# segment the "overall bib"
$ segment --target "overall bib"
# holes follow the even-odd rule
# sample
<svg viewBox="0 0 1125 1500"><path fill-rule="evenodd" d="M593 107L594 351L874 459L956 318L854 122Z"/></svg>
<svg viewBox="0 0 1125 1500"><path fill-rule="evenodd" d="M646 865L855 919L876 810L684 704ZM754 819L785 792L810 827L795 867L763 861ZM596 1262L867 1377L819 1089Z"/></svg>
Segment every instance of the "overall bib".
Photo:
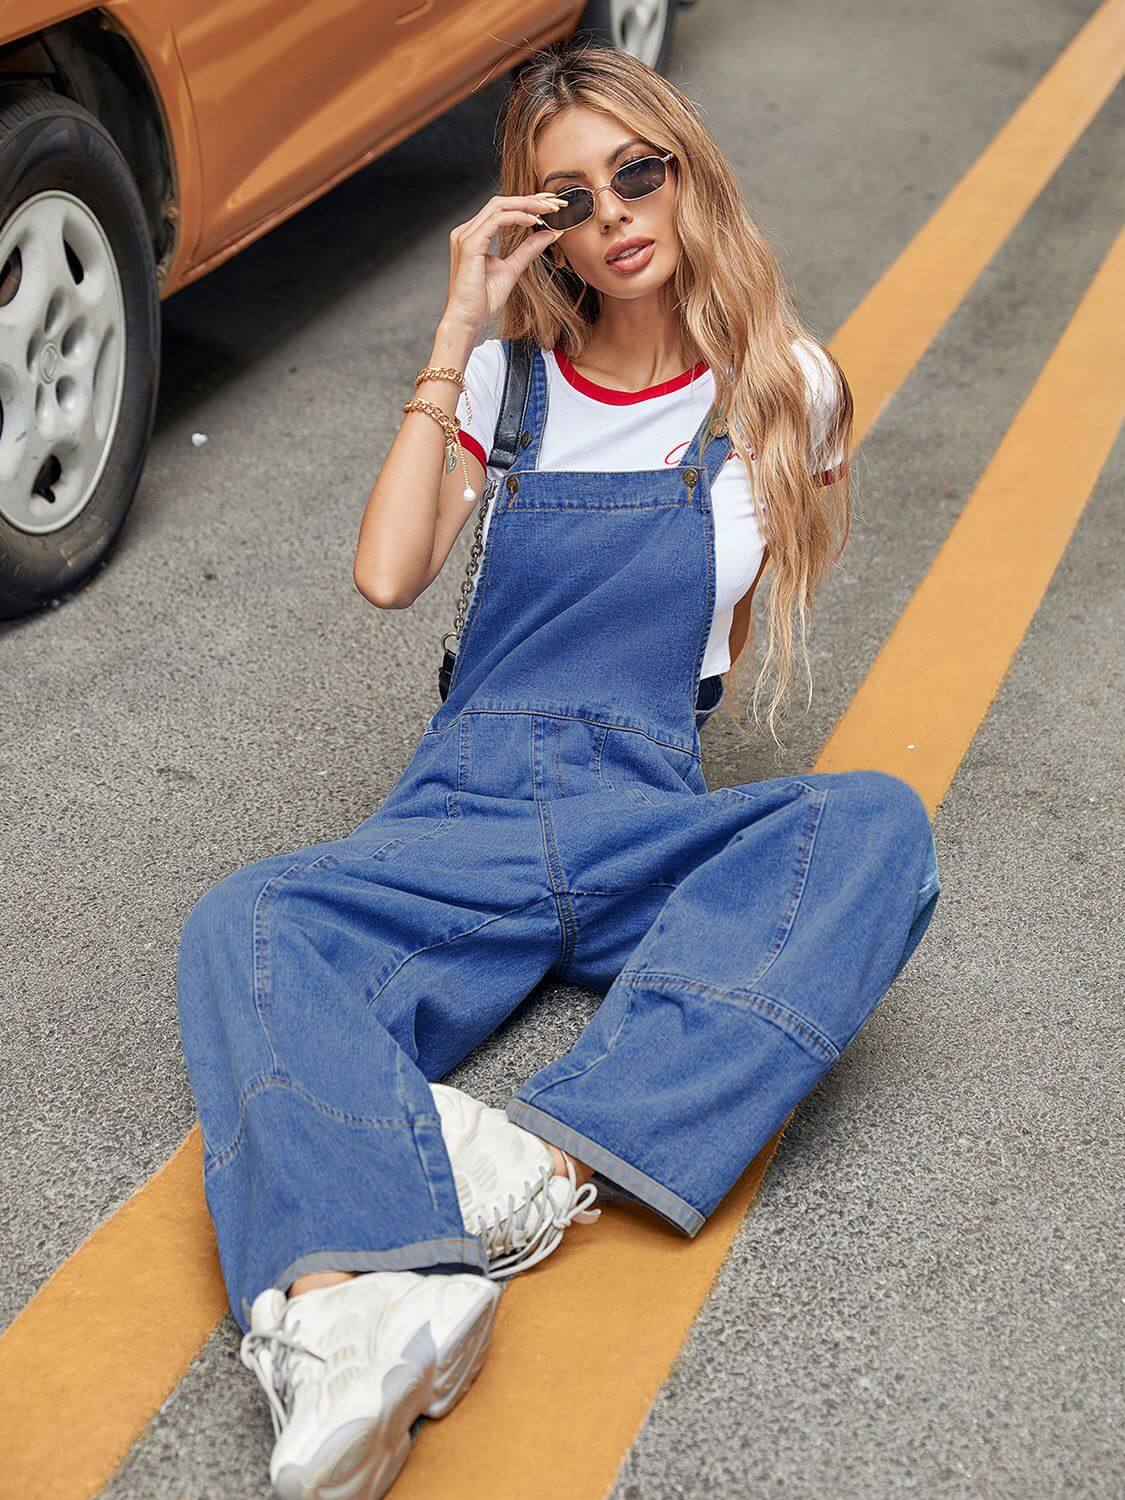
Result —
<svg viewBox="0 0 1125 1500"><path fill-rule="evenodd" d="M607 992L576 1044L525 1082L505 1107L509 1118L572 1154L686 1234L695 1235L742 1172L852 1039L913 952L931 918L940 888L929 815L907 782L876 770L789 776L709 791L701 767L697 691L716 598L711 485L730 450L725 431L706 416L677 466L652 471L542 471L537 467L549 388L537 349L520 453L497 495L447 697L429 721L409 762L379 808L346 838L251 862L202 893L183 926L177 980L183 1043L204 1137L205 1184L231 1306L242 1328L253 1296L312 1270L488 1269L481 1241L465 1231L429 1082L440 1080L549 976Z"/></svg>

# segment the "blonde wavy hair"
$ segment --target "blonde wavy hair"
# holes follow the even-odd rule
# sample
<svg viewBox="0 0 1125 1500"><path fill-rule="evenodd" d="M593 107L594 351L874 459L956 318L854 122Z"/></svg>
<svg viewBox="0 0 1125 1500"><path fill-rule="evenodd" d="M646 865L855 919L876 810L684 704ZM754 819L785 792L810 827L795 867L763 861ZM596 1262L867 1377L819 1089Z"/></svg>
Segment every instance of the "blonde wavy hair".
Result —
<svg viewBox="0 0 1125 1500"><path fill-rule="evenodd" d="M732 446L746 465L758 523L766 545L765 568L770 571L767 644L751 698L753 721L760 726L759 704L773 676L766 723L780 752L776 722L792 691L795 616L811 705L812 677L808 653L808 624L816 586L843 551L850 530L853 400L839 361L802 326L778 260L744 206L735 174L691 102L677 87L641 61L588 38L549 45L531 54L517 73L502 120L499 193L512 196L536 191L536 144L544 127L575 104L603 111L675 159L669 165L679 178L678 231L683 251L670 285L690 362L706 359L715 377L715 414L725 418ZM601 294L569 267L543 254L519 277L500 314L498 337L535 340L546 349L558 343L573 361L580 361L600 314ZM792 345L798 339L824 360L823 421L809 404L809 384ZM737 724L729 699L741 697L753 663L752 637L731 665L732 694L724 695L724 708ZM507 256L526 234L526 226L506 225L499 230L499 254ZM843 455L833 482L821 483L833 455Z"/></svg>

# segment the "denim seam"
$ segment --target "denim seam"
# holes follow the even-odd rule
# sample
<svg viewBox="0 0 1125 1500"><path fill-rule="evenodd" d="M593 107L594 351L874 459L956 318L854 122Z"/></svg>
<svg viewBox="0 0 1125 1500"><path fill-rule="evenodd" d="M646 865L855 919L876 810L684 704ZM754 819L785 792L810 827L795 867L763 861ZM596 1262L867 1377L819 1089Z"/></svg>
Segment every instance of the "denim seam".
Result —
<svg viewBox="0 0 1125 1500"><path fill-rule="evenodd" d="M412 1113L405 1077L405 1068L411 1061L401 1047L396 1049L394 1057L395 1093L405 1121L409 1125L412 1143L422 1175L426 1182L433 1209L439 1211L434 1186L416 1130L417 1116Z"/></svg>
<svg viewBox="0 0 1125 1500"><path fill-rule="evenodd" d="M792 930L807 883L807 879L821 817L828 794L827 788L810 792L810 801L795 867L795 883L768 954L759 969L750 976L750 984L757 984L779 956Z"/></svg>
<svg viewBox="0 0 1125 1500"><path fill-rule="evenodd" d="M525 1103L537 1098L544 1092L562 1083L569 1082L584 1075L599 1063L607 1058L615 1045L624 1027L632 1008L632 991L627 995L627 1003L620 1021L613 1034L608 1040L602 1053L591 1059L581 1067L541 1085L530 1095L524 1097Z"/></svg>
<svg viewBox="0 0 1125 1500"><path fill-rule="evenodd" d="M669 767L679 783L678 787L655 787L646 783L630 782L619 785L612 782L602 768L600 748L595 762L591 762L589 769L600 786L607 790L625 795L647 807L659 807L660 803L647 800L645 792L653 792L670 796L699 795L696 789L689 784L678 764L668 761ZM697 758L692 757L692 769L696 768L699 763ZM675 755L687 755L686 751L674 750ZM602 749L605 742L603 738Z"/></svg>
<svg viewBox="0 0 1125 1500"><path fill-rule="evenodd" d="M703 770L702 760L700 756L689 768L687 772L681 771L677 765L673 764L672 768L688 793L694 796L707 795L709 790ZM702 793L697 785L693 784L689 777L692 772L703 782Z"/></svg>
<svg viewBox="0 0 1125 1500"><path fill-rule="evenodd" d="M678 505L697 507L697 501L688 502L683 472L686 467L704 467L699 461L689 462L685 457L676 464L650 469L594 470L540 469L529 463L519 467L514 465L506 472L522 481L517 491L506 491L507 496L523 494L523 480L543 479L544 483L558 487L573 483L578 497L588 494L587 480L605 481L605 492L618 491L642 480L648 486L662 486L675 491ZM506 509L510 502L506 497L504 504Z"/></svg>
<svg viewBox="0 0 1125 1500"><path fill-rule="evenodd" d="M421 833L400 835L387 841L370 854L362 856L367 862L376 862L388 858L391 853L421 841L435 837L460 815L459 810L450 812L447 800L447 811L434 826Z"/></svg>
<svg viewBox="0 0 1125 1500"><path fill-rule="evenodd" d="M469 790L469 780L471 772L471 759L470 726L466 715L460 713L456 721L459 730L458 739L458 776L457 791Z"/></svg>
<svg viewBox="0 0 1125 1500"><path fill-rule="evenodd" d="M532 515L574 511L581 513L602 514L622 512L688 508L689 503L681 497L673 500L648 500L634 503L614 500L601 504L580 500L569 502L520 500L513 494L502 508L504 514L518 513Z"/></svg>
<svg viewBox="0 0 1125 1500"><path fill-rule="evenodd" d="M807 782L802 780L798 777L792 777L792 782L802 787L807 791L811 793L816 794L819 789Z"/></svg>
<svg viewBox="0 0 1125 1500"><path fill-rule="evenodd" d="M339 863L336 851L331 851L312 861L296 861L264 884L255 901L252 918L253 990L255 1012L269 1048L273 1068L279 1075L284 1071L270 1030L267 994L270 970L267 924L266 918L274 890L295 871L308 872L322 865Z"/></svg>
<svg viewBox="0 0 1125 1500"><path fill-rule="evenodd" d="M595 755L591 763L591 769L595 778L600 785L608 789L616 791L617 789L603 769L603 756L609 735L613 731L607 726L602 726L602 733L596 749Z"/></svg>
<svg viewBox="0 0 1125 1500"><path fill-rule="evenodd" d="M220 1150L213 1152L204 1147L204 1167L205 1175L226 1165L242 1145L245 1134L246 1107L255 1098L271 1088L281 1088L296 1095L319 1112L344 1124L358 1128L410 1127L410 1120L357 1116L327 1103L282 1072L266 1075L259 1075L251 1080L238 1096L238 1121L235 1133L230 1142Z"/></svg>
<svg viewBox="0 0 1125 1500"><path fill-rule="evenodd" d="M311 861L297 860L264 884L255 901L252 918L252 943L254 1008L269 1050L273 1069L279 1075L284 1075L285 1070L271 1031L269 1018L270 950L268 924L269 909L276 889L295 872L305 874L324 866L339 866L340 858L338 851L332 850ZM450 814L447 807L447 814L433 827L420 834L399 836L386 842L365 858L370 863L389 857L391 851L437 835L461 813Z"/></svg>
<svg viewBox="0 0 1125 1500"><path fill-rule="evenodd" d="M714 788L714 795L725 795L738 798L759 808L761 792L747 791L744 786L732 786ZM794 777L788 779L786 786L797 786L815 796L824 794L821 790L814 787Z"/></svg>
<svg viewBox="0 0 1125 1500"><path fill-rule="evenodd" d="M550 813L548 805L540 799L537 806L547 874L555 904L560 928L560 952L556 964L556 968L563 968L568 964L576 946L578 935L577 918L569 899L564 873L558 863L558 853L553 834L553 825L549 829Z"/></svg>
<svg viewBox="0 0 1125 1500"><path fill-rule="evenodd" d="M540 799L541 787L540 778L541 770L540 741L541 737L540 716L531 714L526 744L528 756L528 772L532 794L531 800L537 803Z"/></svg>
<svg viewBox="0 0 1125 1500"><path fill-rule="evenodd" d="M581 723L624 733L636 734L653 744L667 748L698 761L702 757L695 749L651 734L636 726L610 722L585 715L566 713L529 704L508 706L503 708L472 707L461 710L456 721L446 728L452 728L461 718L471 715L509 716L515 715L548 717ZM432 734L443 733L447 730L425 731Z"/></svg>
<svg viewBox="0 0 1125 1500"><path fill-rule="evenodd" d="M678 882L654 880L638 885L633 885L616 889L580 889L572 887L568 888L568 894L579 897L596 896L619 897L623 895L631 895L652 887L663 888L674 890L678 888Z"/></svg>
<svg viewBox="0 0 1125 1500"><path fill-rule="evenodd" d="M538 904L553 899L553 892L548 895L537 897L519 906L513 907L482 920L467 928L461 929L405 954L381 982L366 994L362 1003L368 1006L373 1004L386 986L405 965L422 954L469 936L494 922L501 921L525 911Z"/></svg>
<svg viewBox="0 0 1125 1500"><path fill-rule="evenodd" d="M432 1206L435 1213L440 1212L433 1178L428 1165L424 1149L416 1128L417 1118L410 1121L411 1137L412 1141L422 1174L426 1182ZM400 1066L402 1058L400 1053ZM440 1133L440 1121L438 1127Z"/></svg>
<svg viewBox="0 0 1125 1500"><path fill-rule="evenodd" d="M594 743L590 759L587 767L589 774L600 780L601 776L601 758L609 731L607 726L592 726L602 731L599 736L596 732L593 737Z"/></svg>
<svg viewBox="0 0 1125 1500"><path fill-rule="evenodd" d="M821 811L827 796L826 789L817 789L796 778L791 778L786 785L801 787L812 799L798 851L795 869L796 880L762 966L751 976L751 982L757 982L773 963L782 950L794 923L805 885ZM733 797L760 809L760 803L756 794L737 787L716 788L715 795ZM739 840L743 835L739 833L733 836L731 843Z"/></svg>
<svg viewBox="0 0 1125 1500"><path fill-rule="evenodd" d="M840 1056L840 1050L833 1041L805 1016L773 997L747 987L723 988L694 980L680 974L642 970L624 969L618 976L618 982L631 989L661 988L665 985L681 990L695 991L742 1009L751 1009L788 1034L804 1048L806 1037L810 1045L805 1050L815 1050L834 1062Z"/></svg>

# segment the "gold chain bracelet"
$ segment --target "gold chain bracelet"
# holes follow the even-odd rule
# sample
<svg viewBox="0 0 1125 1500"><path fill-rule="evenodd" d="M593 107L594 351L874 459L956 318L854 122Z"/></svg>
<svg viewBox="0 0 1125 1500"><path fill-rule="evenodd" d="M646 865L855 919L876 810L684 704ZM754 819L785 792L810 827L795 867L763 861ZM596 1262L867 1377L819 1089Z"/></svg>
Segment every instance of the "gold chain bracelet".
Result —
<svg viewBox="0 0 1125 1500"><path fill-rule="evenodd" d="M465 480L465 486L461 497L468 503L476 499L476 491L471 487L463 447L456 438L462 424L456 416L451 417L439 407L424 398L415 397L405 403L403 407L404 413L416 410L424 412L438 422L445 434L446 460L446 472L451 473L456 465L458 451Z"/></svg>
<svg viewBox="0 0 1125 1500"><path fill-rule="evenodd" d="M441 640L447 661L450 653L447 643L451 633L459 642L472 592L472 579L483 551L483 524L491 496L495 489L495 480L485 487L485 497L479 509L474 536L471 546L453 631L445 634ZM456 416L451 417L440 408L419 396L404 404L403 411L422 410L438 422L446 436L446 470L451 473L455 465L455 449L460 450L462 468L465 478L464 499L470 503L476 499L476 493L470 485L463 447L456 438L462 424ZM415 390L427 379L455 381L464 397L469 421L473 420L472 408L462 372L452 367L423 367L415 378Z"/></svg>
<svg viewBox="0 0 1125 1500"><path fill-rule="evenodd" d="M415 389L427 379L439 380L443 379L455 382L464 396L468 418L470 422L474 420L469 395L465 385L463 373L455 368L451 367L423 367L415 378Z"/></svg>

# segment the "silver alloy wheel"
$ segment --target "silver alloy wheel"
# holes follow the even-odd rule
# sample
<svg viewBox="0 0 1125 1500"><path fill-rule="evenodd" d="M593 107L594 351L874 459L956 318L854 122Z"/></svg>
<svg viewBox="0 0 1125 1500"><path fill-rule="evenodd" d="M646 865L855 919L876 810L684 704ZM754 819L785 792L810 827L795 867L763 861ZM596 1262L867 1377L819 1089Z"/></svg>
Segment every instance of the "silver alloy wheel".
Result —
<svg viewBox="0 0 1125 1500"><path fill-rule="evenodd" d="M125 303L117 263L104 230L87 205L66 191L46 190L25 200L0 232L0 516L22 531L43 535L68 525L85 508L104 470L118 424L125 381L126 341Z"/></svg>
<svg viewBox="0 0 1125 1500"><path fill-rule="evenodd" d="M633 55L650 67L655 67L665 33L669 6L675 0L611 0L610 13L613 45L623 52Z"/></svg>

